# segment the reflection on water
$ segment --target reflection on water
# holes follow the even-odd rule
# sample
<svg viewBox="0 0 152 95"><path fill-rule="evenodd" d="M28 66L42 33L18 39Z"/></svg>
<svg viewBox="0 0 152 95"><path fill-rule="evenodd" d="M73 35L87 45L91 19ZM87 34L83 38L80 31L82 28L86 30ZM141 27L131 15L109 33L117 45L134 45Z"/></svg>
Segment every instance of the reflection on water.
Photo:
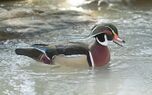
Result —
<svg viewBox="0 0 152 95"><path fill-rule="evenodd" d="M123 10L120 7L116 10L112 10L110 9L98 11L93 11L92 14L87 14L82 12L65 10L56 10L52 9L51 4L56 4L61 1L66 1L64 0L57 0L59 1L51 0L28 0L29 4L18 3L10 6L5 6L1 7L0 12L0 32L3 33L3 32L8 33L13 32L15 36L11 34L6 34L14 37L9 39L11 40L6 40L8 36L4 40L0 42L0 94L3 95L151 95L152 91L151 89L152 85L152 77L151 73L152 61L152 42L152 32L151 34L152 26L152 18L151 20L152 10L131 10L127 9ZM124 48L120 48L114 44L110 44L111 55L111 59L110 66L105 68L97 68L93 69L88 67L84 67L81 65L77 67L74 65L69 66L65 65L53 65L53 66L42 64L31 59L23 56L19 56L14 53L15 48L20 47L25 47L35 43L46 43L53 44L66 42L70 40L75 41L81 41L88 42L88 39L78 39L84 37L90 33L90 30L94 23L96 23L92 21L111 22L116 24L119 29L120 36L125 36L126 44ZM16 34L20 35L19 39L16 38ZM23 6L18 6L21 4ZM85 63L84 59L83 62L82 63ZM46 5L45 7L42 5Z"/></svg>

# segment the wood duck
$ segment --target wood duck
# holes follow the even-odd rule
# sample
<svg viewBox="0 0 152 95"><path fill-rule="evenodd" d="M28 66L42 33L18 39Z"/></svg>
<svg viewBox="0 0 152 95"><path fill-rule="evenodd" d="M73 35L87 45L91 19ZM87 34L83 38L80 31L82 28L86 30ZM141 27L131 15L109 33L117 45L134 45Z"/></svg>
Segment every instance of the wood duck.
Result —
<svg viewBox="0 0 152 95"><path fill-rule="evenodd" d="M119 38L118 33L118 31L116 27L112 24L96 24L92 29L92 31L89 37L94 38L94 42L89 45L85 44L86 43L76 42L72 42L65 45L54 45L36 44L32 45L31 48L18 48L15 50L16 54L20 55L24 55L32 58L38 61L40 61L46 64L54 64L53 62L54 56L61 55L59 54L70 55L86 55L87 61L89 66L92 67L98 67L106 65L110 60L110 54L109 50L107 46L109 41L112 41L120 46L123 46L123 43L125 43L125 41Z"/></svg>

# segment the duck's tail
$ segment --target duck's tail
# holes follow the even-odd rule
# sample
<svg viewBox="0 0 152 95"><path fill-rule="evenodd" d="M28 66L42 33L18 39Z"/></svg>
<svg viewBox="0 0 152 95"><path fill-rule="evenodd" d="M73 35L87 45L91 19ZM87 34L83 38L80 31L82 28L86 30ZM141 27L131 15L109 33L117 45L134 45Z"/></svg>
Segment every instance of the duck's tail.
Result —
<svg viewBox="0 0 152 95"><path fill-rule="evenodd" d="M37 58L44 53L34 48L17 48L15 51L16 54L21 55L27 56L35 59L36 58Z"/></svg>
<svg viewBox="0 0 152 95"><path fill-rule="evenodd" d="M46 64L51 64L52 62L50 58L45 54L46 53L36 48L17 48L15 51L16 54L21 55L27 56L35 60L40 61Z"/></svg>

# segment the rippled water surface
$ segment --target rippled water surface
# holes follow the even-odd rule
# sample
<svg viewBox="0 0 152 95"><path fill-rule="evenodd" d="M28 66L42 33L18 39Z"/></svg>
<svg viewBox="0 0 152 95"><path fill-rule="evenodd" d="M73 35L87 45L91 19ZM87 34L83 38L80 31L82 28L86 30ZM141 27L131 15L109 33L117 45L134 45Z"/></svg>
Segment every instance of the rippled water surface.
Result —
<svg viewBox="0 0 152 95"><path fill-rule="evenodd" d="M152 9L146 10L138 10L130 9L126 8L122 9L118 7L110 8L98 11L93 11L80 9L71 8L75 10L68 9L69 5L64 3L56 6L59 3L52 0L52 2L48 0L39 0L37 1L27 0L27 2L11 3L5 3L0 5L0 62L0 94L3 95L151 95L152 93L152 36L152 17ZM120 47L112 43L109 46L111 53L111 57L110 66L105 68L96 68L94 69L86 67L81 66L75 67L74 65L70 66L66 66L56 65L50 66L42 64L31 59L23 56L19 56L14 53L15 48L29 46L35 43L39 43L56 44L63 43L69 41L80 41L89 42L84 39L80 39L89 34L91 27L97 22L112 22L117 26L119 30L120 36L124 38L126 41L125 47ZM65 0L61 1L65 3Z"/></svg>

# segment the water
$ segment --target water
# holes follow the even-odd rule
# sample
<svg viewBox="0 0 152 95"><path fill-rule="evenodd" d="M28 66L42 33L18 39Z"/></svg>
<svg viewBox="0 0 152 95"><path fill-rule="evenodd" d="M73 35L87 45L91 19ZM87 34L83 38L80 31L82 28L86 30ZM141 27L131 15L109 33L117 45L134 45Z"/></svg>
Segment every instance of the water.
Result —
<svg viewBox="0 0 152 95"><path fill-rule="evenodd" d="M3 95L151 95L152 93L152 68L151 70L152 64L152 42L152 35L151 28L152 21L151 17L152 13L152 9L146 10L123 9L119 8L104 10L106 11L101 10L100 12L94 11L86 11L82 10L77 12L72 10L64 9L62 8L59 10L44 2L40 3L35 1L22 5L24 3L11 3L12 6L2 6L0 13L0 28L2 35L0 45L0 85L0 94ZM86 40L78 39L89 34L91 28L96 21L103 22L112 22L117 26L119 30L120 36L124 38L126 41L125 47L120 47L112 43L109 46L111 53L111 59L109 67L103 68L97 68L93 69L86 67L81 66L77 67L71 66L65 66L55 65L53 66L41 64L27 57L19 56L14 53L15 48L20 47L28 46L35 43L46 43L53 44L66 42L70 40L75 41L82 41L86 42ZM47 5L40 10L41 5Z"/></svg>

